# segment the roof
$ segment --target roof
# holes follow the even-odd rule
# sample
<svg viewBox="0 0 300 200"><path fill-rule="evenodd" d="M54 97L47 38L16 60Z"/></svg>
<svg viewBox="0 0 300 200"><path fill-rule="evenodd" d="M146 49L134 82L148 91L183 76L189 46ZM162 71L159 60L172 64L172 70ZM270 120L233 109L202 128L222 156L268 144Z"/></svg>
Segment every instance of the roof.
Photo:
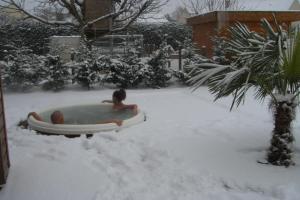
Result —
<svg viewBox="0 0 300 200"><path fill-rule="evenodd" d="M242 10L257 11L283 11L290 10L291 5L295 2L299 4L299 8L300 6L299 0L239 0L240 5L241 3ZM181 0L170 0L167 5L163 7L162 12L163 14L167 14L173 12L179 6L184 6L183 1Z"/></svg>
<svg viewBox="0 0 300 200"><path fill-rule="evenodd" d="M244 22L256 22L265 17L268 21L272 21L275 14L275 16L278 22L289 22L300 21L300 11L214 11L208 13L202 14L194 17L188 18L187 23L190 25L194 25L206 23L222 21L226 20L228 22L234 22L239 21L243 23Z"/></svg>

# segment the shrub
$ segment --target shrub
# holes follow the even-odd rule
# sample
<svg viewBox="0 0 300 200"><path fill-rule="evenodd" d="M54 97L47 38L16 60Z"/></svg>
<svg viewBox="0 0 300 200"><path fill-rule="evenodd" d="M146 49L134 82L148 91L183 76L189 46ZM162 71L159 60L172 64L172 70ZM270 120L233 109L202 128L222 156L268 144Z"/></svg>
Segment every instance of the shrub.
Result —
<svg viewBox="0 0 300 200"><path fill-rule="evenodd" d="M52 90L56 91L60 90L64 88L66 84L69 79L69 73L68 68L65 67L62 63L59 56L57 56L47 55L44 68L42 69L46 70L46 74L45 81L43 84L43 89L48 90Z"/></svg>
<svg viewBox="0 0 300 200"><path fill-rule="evenodd" d="M140 34L144 36L144 44L150 44L159 47L165 39L167 43L171 45L173 49L178 49L179 45L183 43L186 37L187 38L191 38L192 34L191 28L188 26L174 22L169 22L165 23L137 23L131 26L124 34L130 33L131 34Z"/></svg>
<svg viewBox="0 0 300 200"><path fill-rule="evenodd" d="M72 55L73 72L73 82L76 82L83 87L89 89L93 88L94 85L100 82L100 74L99 74L101 66L99 62L98 61L98 54L96 50L90 50L85 44L81 44L81 48L77 51L74 51Z"/></svg>
<svg viewBox="0 0 300 200"><path fill-rule="evenodd" d="M0 51L0 60L4 58L8 54L6 53L19 48L25 47L33 51L31 52L38 55L46 55L49 51L49 38L54 35L71 35L78 34L76 30L72 28L68 27L60 26L54 26L46 25L41 23L21 21L18 21L13 23L7 24L0 26L0 49L3 51Z"/></svg>
<svg viewBox="0 0 300 200"><path fill-rule="evenodd" d="M2 72L3 73L2 80L3 78L4 87L8 89L15 90L20 90L25 91L29 89L33 86L37 84L40 80L39 70L43 64L42 60L37 55L33 54L31 50L24 48L19 49L11 52L12 54L7 55L4 59L4 68Z"/></svg>
<svg viewBox="0 0 300 200"><path fill-rule="evenodd" d="M143 81L144 77L144 70L145 66L138 57L138 53L133 49L131 49L123 56L118 59L111 59L109 75L106 78L106 82L115 84L119 87L124 88L131 88L136 87Z"/></svg>
<svg viewBox="0 0 300 200"><path fill-rule="evenodd" d="M169 58L170 52L171 54L172 48L168 45L167 44L165 40L161 45L159 50L156 51L148 62L148 67L145 71L145 82L146 86L148 86L154 88L166 87L168 83L172 76L171 71L168 67Z"/></svg>

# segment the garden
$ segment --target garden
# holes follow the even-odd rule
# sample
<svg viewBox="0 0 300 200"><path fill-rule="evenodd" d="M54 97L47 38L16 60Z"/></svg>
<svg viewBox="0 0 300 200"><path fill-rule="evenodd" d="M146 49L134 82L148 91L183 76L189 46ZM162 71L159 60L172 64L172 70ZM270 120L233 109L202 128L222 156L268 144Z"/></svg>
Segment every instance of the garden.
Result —
<svg viewBox="0 0 300 200"><path fill-rule="evenodd" d="M297 28L285 31L274 17L275 26L265 19L261 19L261 27L265 31L264 35L250 30L245 24L237 23L228 29L232 38L215 37L214 56L210 59L200 54L192 40L190 28L175 22L161 23L134 23L118 34L143 36L143 46L138 45L126 49L123 54L102 54L101 48L82 36L79 49L72 49L69 61L64 62L60 54L61 49L51 50L49 44L51 35L70 36L82 34L78 28L34 22L20 21L0 25L0 60L7 132L11 166L6 185L0 192L0 199L7 200L61 199L126 200L182 199L187 200L199 199L216 200L234 199L241 200L295 200L299 198L300 172L299 164L300 160L300 122L295 118L299 115L300 61L298 57L300 50L300 34ZM89 104L99 104L108 99L114 103L111 95L120 88L125 89L127 93L124 103L138 106L139 111L145 115L145 121L130 127L120 125L114 130L94 133L89 136L84 134L71 138L60 135L46 135L20 125L30 112L72 105ZM152 47L151 52L145 53L145 44ZM182 63L178 65L178 51Z"/></svg>

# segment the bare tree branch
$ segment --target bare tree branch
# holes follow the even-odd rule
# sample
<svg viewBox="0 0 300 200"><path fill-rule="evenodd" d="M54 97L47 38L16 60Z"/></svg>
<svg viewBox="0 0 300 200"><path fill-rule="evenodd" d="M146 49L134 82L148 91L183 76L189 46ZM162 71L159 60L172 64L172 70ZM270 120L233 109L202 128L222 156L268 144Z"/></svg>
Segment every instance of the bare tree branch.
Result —
<svg viewBox="0 0 300 200"><path fill-rule="evenodd" d="M105 32L102 32L102 35L115 32L124 30L139 18L145 18L156 12L158 12L161 7L166 4L170 0L113 0L113 6L111 10L106 13L104 13L100 16L96 16L96 19L87 19L85 11L85 0L39 0L41 5L46 6L55 7L56 9L60 7L68 13L72 17L73 21L71 20L63 21L49 20L46 18L40 17L26 10L24 6L27 0L0 0L0 3L3 2L5 7L9 8L18 12L23 13L26 17L23 18L30 18L38 21L42 23L53 25L65 25L72 26L78 29L80 33L83 40L87 41L86 37L85 32L88 28L93 27L93 25L101 21L110 20L112 23Z"/></svg>
<svg viewBox="0 0 300 200"><path fill-rule="evenodd" d="M14 0L0 0L3 2L9 4L6 6L5 7L11 10L15 10L17 12L23 13L26 17L27 18L31 18L40 22L43 23L51 25L60 25L75 26L75 24L70 22L62 21L53 21L44 19L33 14L32 14L28 11L23 8L22 1L17 2Z"/></svg>
<svg viewBox="0 0 300 200"><path fill-rule="evenodd" d="M138 18L141 17L152 14L157 11L158 11L160 7L166 4L170 0L117 0L119 1L114 0L114 8L111 12L92 20L87 21L84 16L84 0L40 0L40 3L44 3L44 6L60 6L66 10L75 20L77 22L71 22L53 21L47 20L37 16L25 9L23 5L26 3L26 0L0 0L0 2L4 2L6 5L5 7L9 8L18 12L22 13L28 17L36 20L43 23L57 25L71 25L80 27L82 29L87 27L100 21L109 19L110 18L114 21L124 21L128 24L130 24Z"/></svg>

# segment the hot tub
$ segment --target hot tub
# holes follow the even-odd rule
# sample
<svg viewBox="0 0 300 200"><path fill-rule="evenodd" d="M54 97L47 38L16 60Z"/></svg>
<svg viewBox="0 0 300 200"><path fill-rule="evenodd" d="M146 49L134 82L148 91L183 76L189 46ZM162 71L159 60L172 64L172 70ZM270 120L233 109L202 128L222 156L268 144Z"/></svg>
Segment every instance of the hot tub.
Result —
<svg viewBox="0 0 300 200"><path fill-rule="evenodd" d="M104 131L108 131L117 130L131 126L145 121L145 117L144 113L140 110L137 111L139 112L135 115L132 110L128 110L118 111L113 110L111 104L105 104L103 103L101 104L75 105L71 106L55 108L49 109L38 113L44 121L37 121L34 117L30 116L28 122L30 128L39 132L49 134L68 135L91 134ZM63 112L65 124L52 124L50 118L51 114L57 110ZM110 119L116 119L123 120L122 126L119 126L114 123L98 124L103 120L107 120Z"/></svg>

